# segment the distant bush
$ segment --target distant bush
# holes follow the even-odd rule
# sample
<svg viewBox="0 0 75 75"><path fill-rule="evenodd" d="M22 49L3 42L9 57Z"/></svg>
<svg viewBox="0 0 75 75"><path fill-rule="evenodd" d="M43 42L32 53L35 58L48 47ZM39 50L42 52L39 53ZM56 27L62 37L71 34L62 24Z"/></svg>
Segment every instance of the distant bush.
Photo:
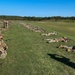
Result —
<svg viewBox="0 0 75 75"><path fill-rule="evenodd" d="M58 16L46 17L38 17L32 16L34 17L27 16L21 17L23 16L9 16L1 15L0 18L1 20L5 20L3 19L8 20L23 20L36 21L48 20L53 21L61 21L59 20L63 21L61 20L65 21L63 20L68 21L74 21L75 23L75 17L74 16L70 17L64 17Z"/></svg>

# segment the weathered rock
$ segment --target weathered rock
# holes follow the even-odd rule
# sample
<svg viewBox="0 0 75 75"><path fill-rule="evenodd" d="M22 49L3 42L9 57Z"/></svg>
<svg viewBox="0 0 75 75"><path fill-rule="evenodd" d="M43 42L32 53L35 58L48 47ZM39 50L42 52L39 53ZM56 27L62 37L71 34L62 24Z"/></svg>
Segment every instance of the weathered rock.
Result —
<svg viewBox="0 0 75 75"><path fill-rule="evenodd" d="M4 50L0 50L0 59L5 59L7 55L7 52Z"/></svg>

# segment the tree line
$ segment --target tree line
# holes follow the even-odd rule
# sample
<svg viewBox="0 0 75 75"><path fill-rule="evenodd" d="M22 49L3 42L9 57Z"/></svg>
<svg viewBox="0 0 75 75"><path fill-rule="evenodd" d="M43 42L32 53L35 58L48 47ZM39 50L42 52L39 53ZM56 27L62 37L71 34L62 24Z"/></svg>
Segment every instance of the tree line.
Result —
<svg viewBox="0 0 75 75"><path fill-rule="evenodd" d="M27 16L21 17L23 16L3 16L5 15L2 16L1 14L0 19L1 20L23 20L36 21L49 20L55 21L62 20L75 20L75 16L69 17L56 16L48 17L38 17L32 16L34 17Z"/></svg>

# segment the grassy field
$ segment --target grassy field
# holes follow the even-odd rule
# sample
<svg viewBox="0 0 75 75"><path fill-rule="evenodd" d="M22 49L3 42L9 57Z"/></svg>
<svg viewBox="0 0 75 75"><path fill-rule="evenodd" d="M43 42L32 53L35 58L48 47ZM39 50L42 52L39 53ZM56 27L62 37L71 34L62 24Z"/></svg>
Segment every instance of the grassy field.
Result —
<svg viewBox="0 0 75 75"><path fill-rule="evenodd" d="M70 46L75 45L75 23L67 22L57 22L41 21L22 21L20 22L26 23L30 24L36 27L40 27L44 29L48 32L50 32L54 31L58 32L58 35L56 36L48 36L50 37L41 36L40 33L33 32L30 30L26 28L22 25L19 22L21 21L14 21L12 25L12 28L3 32L4 36L4 39L8 46L9 46L7 58L4 61L3 59L3 64L0 64L0 75L75 75L75 52L66 52L65 49L60 49L56 48L57 46L61 44L68 45ZM49 44L42 40L42 39L47 38L51 38L60 37L64 36L65 36L71 39L71 41L67 43L53 43ZM54 56L56 55L57 57Z"/></svg>

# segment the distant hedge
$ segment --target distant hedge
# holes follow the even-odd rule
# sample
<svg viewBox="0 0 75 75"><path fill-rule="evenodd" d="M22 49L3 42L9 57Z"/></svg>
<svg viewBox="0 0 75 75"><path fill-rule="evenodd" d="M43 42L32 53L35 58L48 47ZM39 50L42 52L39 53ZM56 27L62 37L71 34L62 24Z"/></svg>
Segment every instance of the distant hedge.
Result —
<svg viewBox="0 0 75 75"><path fill-rule="evenodd" d="M48 20L56 21L61 20L75 20L75 16L69 17L64 17L58 16L46 17L36 17L32 16L34 17L27 16L21 17L23 16L9 16L1 15L0 18L0 20L5 20L3 19L8 20L24 20L35 21Z"/></svg>

